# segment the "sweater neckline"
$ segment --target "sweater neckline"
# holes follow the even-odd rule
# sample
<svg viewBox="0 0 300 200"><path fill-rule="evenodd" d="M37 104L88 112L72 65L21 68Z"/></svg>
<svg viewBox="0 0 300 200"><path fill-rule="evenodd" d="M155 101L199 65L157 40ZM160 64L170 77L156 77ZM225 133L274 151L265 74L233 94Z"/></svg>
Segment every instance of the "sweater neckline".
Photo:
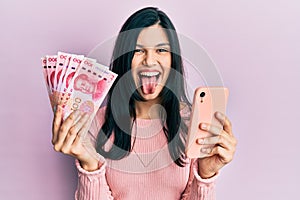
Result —
<svg viewBox="0 0 300 200"><path fill-rule="evenodd" d="M160 118L148 119L140 118L136 118L135 122L138 127L148 127L154 125L157 127L158 125L162 126L162 120Z"/></svg>

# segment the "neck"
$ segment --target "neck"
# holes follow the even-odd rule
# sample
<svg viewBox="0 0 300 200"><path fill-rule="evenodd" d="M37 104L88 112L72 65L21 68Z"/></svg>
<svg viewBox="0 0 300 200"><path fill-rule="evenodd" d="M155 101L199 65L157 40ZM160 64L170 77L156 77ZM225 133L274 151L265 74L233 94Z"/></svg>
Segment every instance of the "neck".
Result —
<svg viewBox="0 0 300 200"><path fill-rule="evenodd" d="M159 104L159 100L155 99L156 100L149 100L145 102L140 101L136 101L135 104L136 110L136 114L137 118L146 119L151 119L160 118L160 112L162 108L163 107Z"/></svg>

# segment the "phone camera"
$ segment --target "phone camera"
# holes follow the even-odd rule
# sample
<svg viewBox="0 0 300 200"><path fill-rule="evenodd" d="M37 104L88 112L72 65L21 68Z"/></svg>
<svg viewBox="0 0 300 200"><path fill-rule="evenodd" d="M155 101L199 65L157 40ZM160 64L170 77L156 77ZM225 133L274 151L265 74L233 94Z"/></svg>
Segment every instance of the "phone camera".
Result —
<svg viewBox="0 0 300 200"><path fill-rule="evenodd" d="M201 92L200 95L200 97L204 97L205 96L205 92Z"/></svg>

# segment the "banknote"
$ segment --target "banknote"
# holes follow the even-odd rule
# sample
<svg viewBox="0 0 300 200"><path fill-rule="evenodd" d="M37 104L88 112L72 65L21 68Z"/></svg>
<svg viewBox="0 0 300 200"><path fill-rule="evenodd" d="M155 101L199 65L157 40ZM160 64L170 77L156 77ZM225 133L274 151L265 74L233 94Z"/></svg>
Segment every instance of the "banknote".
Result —
<svg viewBox="0 0 300 200"><path fill-rule="evenodd" d="M48 77L47 64L47 60L46 56L45 56L41 58L41 61L43 72L45 83L47 90L49 96L51 93L51 89L48 82Z"/></svg>
<svg viewBox="0 0 300 200"><path fill-rule="evenodd" d="M78 68L84 57L85 56L81 55L72 54L69 63L67 67L66 65L66 70L64 71L61 79L59 82L59 93L58 104L59 104L64 108L73 90L71 87L67 93L67 90L74 76L76 71Z"/></svg>
<svg viewBox="0 0 300 200"><path fill-rule="evenodd" d="M49 86L51 89L51 93L53 92L53 88L54 82L55 72L57 60L57 55L47 55L46 58L47 66L48 82Z"/></svg>
<svg viewBox="0 0 300 200"><path fill-rule="evenodd" d="M58 52L57 57L57 61L55 71L54 81L53 90L53 95L56 103L59 103L59 99L60 91L59 93L60 87L60 82L62 78L64 75L65 71L68 66L70 58L71 58L71 54L66 53L62 52Z"/></svg>
<svg viewBox="0 0 300 200"><path fill-rule="evenodd" d="M107 66L97 63L95 59L84 57L83 55L79 55L61 52L56 55L48 55L41 58L41 62L43 69L43 73L52 109L54 110L55 106L59 104L64 108L64 120L72 112L78 109L89 114L94 116L99 108L117 76L117 74L111 72Z"/></svg>
<svg viewBox="0 0 300 200"><path fill-rule="evenodd" d="M97 111L104 99L116 78L117 78L117 74L113 73L106 67L98 63L92 62L88 59L84 59L81 63L72 80L67 92L72 89L72 92L64 110L64 119L69 116L71 112L79 109L81 111L89 114L93 116L95 115Z"/></svg>
<svg viewBox="0 0 300 200"><path fill-rule="evenodd" d="M95 60L92 60L88 58L84 58L78 67L71 80L66 92L66 93L71 95L68 97L68 101L66 102L66 106L64 109L64 119L72 112L78 109L77 107L76 109L76 105L81 103L81 101L77 103L73 103L76 101L79 101L79 99L83 99L84 98L80 97L78 99L74 98L74 83L75 79L81 72L82 68L87 70L90 71L93 69L95 64L96 64ZM79 92L79 95L83 95L85 94L80 94ZM75 105L72 105L73 104Z"/></svg>
<svg viewBox="0 0 300 200"><path fill-rule="evenodd" d="M53 89L55 73L56 66L57 60L57 55L48 55L46 56L47 70L47 79L51 94L49 96L50 102L53 110L56 104L55 99L53 93Z"/></svg>

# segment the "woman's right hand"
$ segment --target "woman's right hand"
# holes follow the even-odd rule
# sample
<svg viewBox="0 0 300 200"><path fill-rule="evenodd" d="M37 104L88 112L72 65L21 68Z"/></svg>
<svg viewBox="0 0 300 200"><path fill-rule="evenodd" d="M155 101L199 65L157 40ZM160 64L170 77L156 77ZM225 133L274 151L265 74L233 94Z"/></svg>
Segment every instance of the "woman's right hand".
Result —
<svg viewBox="0 0 300 200"><path fill-rule="evenodd" d="M52 130L53 134L52 138L52 142L55 151L72 156L79 160L83 168L88 171L93 171L98 169L98 164L97 153L95 149L87 137L85 137L90 127L92 121L91 116L78 110L72 112L63 122L63 111L62 107L58 105L55 114L54 112L53 126Z"/></svg>

